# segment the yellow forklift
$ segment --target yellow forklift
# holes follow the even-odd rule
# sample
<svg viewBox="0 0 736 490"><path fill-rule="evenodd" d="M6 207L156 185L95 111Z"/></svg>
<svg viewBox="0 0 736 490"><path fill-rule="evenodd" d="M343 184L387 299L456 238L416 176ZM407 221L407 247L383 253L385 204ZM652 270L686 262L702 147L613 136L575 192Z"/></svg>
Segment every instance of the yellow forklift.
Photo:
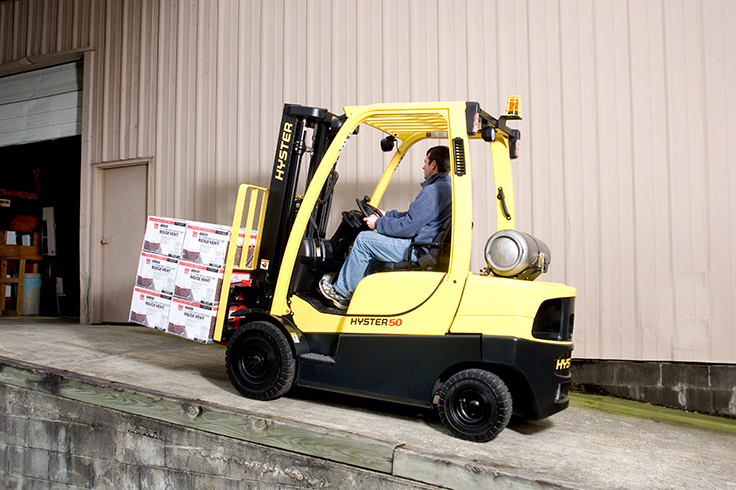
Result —
<svg viewBox="0 0 736 490"><path fill-rule="evenodd" d="M518 157L521 133L507 124L519 117L518 98L510 97L506 114L496 118L484 111L478 102L398 103L345 107L342 115L331 114L327 109L288 104L284 106L270 188L241 184L236 205L219 310L212 341L227 344L226 369L235 388L246 397L271 401L300 386L438 409L443 424L455 437L478 442L489 441L505 428L512 414L536 421L567 408L576 289L568 286L534 280L548 268L550 257L547 245L526 233L516 231L511 161ZM345 312L320 295L317 282L325 275L339 271L358 232L368 229L362 218L374 213L400 163L411 147L429 138L451 150L452 215L434 242L419 244L429 251L420 255L418 263L391 264L361 280ZM370 196L356 200L358 209L342 211L330 237L327 233L341 152L350 138L359 138L362 125L376 129L382 150L394 153ZM492 157L497 229L484 248L487 267L478 273L470 273L472 214L470 144L488 144ZM245 239L238 257L238 230L244 230Z"/></svg>

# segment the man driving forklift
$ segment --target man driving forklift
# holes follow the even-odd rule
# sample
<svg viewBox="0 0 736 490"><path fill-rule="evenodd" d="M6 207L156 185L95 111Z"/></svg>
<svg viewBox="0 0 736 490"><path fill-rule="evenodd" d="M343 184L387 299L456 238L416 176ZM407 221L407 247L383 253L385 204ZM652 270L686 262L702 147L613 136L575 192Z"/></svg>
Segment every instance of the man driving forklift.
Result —
<svg viewBox="0 0 736 490"><path fill-rule="evenodd" d="M434 146L427 151L422 169L425 180L421 183L422 189L405 213L394 210L385 213L381 210L362 219L372 231L362 231L357 237L334 283L330 283L330 275L326 274L319 282L320 292L337 307L343 310L347 310L352 295L360 281L367 275L374 271L379 262L389 263L408 261L416 262L420 253L427 250L410 247L413 242L426 242L434 240L451 213L452 188L450 176L450 154L448 146Z"/></svg>

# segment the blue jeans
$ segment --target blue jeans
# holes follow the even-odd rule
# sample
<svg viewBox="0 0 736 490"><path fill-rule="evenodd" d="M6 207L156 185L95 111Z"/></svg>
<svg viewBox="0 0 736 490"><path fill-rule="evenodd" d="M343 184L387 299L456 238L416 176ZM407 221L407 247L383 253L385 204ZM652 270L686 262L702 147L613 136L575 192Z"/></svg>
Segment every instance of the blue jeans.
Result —
<svg viewBox="0 0 736 490"><path fill-rule="evenodd" d="M380 262L400 262L408 260L408 251L412 239L391 237L372 231L363 231L358 235L348 256L340 271L337 279L333 285L337 292L350 299L360 280L375 271ZM413 251L413 261L417 258L416 251Z"/></svg>

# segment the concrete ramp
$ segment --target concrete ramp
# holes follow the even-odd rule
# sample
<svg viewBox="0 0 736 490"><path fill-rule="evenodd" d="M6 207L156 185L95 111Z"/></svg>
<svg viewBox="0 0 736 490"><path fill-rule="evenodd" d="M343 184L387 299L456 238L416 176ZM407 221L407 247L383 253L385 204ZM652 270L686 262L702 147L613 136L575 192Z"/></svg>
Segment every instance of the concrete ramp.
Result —
<svg viewBox="0 0 736 490"><path fill-rule="evenodd" d="M0 390L3 399L0 420L1 487L21 488L30 482L100 488L448 488L460 489L617 488L736 488L736 422L592 397L574 397L571 409L539 422L513 421L494 441L479 445L450 437L433 411L303 389L271 402L251 401L239 396L226 378L223 347L196 343L137 326L88 326L35 318L0 318Z"/></svg>

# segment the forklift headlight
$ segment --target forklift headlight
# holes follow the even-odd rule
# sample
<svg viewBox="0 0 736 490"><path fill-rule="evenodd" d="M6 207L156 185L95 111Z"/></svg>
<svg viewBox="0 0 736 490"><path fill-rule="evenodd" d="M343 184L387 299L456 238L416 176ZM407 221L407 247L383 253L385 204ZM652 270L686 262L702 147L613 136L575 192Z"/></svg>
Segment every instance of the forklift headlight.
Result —
<svg viewBox="0 0 736 490"><path fill-rule="evenodd" d="M485 252L485 257L488 267L495 275L528 280L533 280L548 269L550 258L549 248L543 242L526 233L513 230L502 230L493 234L486 243Z"/></svg>
<svg viewBox="0 0 736 490"><path fill-rule="evenodd" d="M389 135L380 140L380 145L383 152L389 152L393 150L395 145L396 139L393 135Z"/></svg>
<svg viewBox="0 0 736 490"><path fill-rule="evenodd" d="M481 132L482 138L485 142L494 142L496 138L496 132L495 128L488 126L487 126L483 128Z"/></svg>

